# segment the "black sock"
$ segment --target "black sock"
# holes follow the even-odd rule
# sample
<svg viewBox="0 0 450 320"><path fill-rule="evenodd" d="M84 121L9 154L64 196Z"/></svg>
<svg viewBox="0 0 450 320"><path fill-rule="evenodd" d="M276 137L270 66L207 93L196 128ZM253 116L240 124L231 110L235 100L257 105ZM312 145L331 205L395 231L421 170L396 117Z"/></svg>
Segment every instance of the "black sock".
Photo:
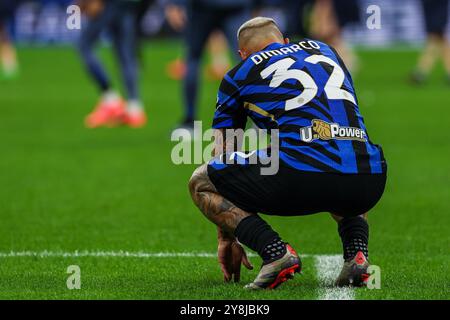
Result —
<svg viewBox="0 0 450 320"><path fill-rule="evenodd" d="M342 241L344 254L344 260L348 260L353 258L358 251L362 251L366 258L368 258L368 249L369 227L367 222L364 218L357 216L359 217L351 217L345 218L340 221L338 225L338 231Z"/></svg>
<svg viewBox="0 0 450 320"><path fill-rule="evenodd" d="M285 243L281 238L277 237L272 241L265 246L261 255L263 261L267 263L268 262L276 260L280 258L286 254L287 248L286 250L286 245Z"/></svg>
<svg viewBox="0 0 450 320"><path fill-rule="evenodd" d="M265 262L276 259L282 256L286 253L286 246L279 236L266 222L257 215L251 215L251 216L244 218L238 225L234 232L235 235L240 242L258 253Z"/></svg>

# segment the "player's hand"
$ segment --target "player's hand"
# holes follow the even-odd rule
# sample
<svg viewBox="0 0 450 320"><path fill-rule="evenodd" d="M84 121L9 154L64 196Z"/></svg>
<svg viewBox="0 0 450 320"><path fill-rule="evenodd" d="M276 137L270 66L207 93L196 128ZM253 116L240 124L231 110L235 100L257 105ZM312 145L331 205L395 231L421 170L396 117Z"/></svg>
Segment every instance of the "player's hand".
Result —
<svg viewBox="0 0 450 320"><path fill-rule="evenodd" d="M94 18L102 12L104 8L104 1L102 0L78 0L77 3L83 13L87 15L90 18Z"/></svg>
<svg viewBox="0 0 450 320"><path fill-rule="evenodd" d="M248 259L243 247L235 240L225 239L219 239L218 248L218 258L224 278L225 282L229 282L234 278L234 282L239 282L240 276L241 262L247 269L251 270L254 268Z"/></svg>
<svg viewBox="0 0 450 320"><path fill-rule="evenodd" d="M180 6L176 5L168 5L165 10L165 13L170 26L176 31L181 32L184 27L186 23L186 14L184 8Z"/></svg>

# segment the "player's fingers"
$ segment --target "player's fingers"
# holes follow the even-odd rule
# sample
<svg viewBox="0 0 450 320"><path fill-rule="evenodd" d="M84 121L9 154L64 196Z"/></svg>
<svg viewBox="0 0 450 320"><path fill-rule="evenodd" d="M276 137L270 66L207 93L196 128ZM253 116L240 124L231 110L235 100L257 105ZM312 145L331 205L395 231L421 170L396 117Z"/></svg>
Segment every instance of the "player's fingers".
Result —
<svg viewBox="0 0 450 320"><path fill-rule="evenodd" d="M253 266L249 260L245 252L245 250L243 253L242 262L247 269L252 270L253 270Z"/></svg>
<svg viewBox="0 0 450 320"><path fill-rule="evenodd" d="M240 266L240 262L239 265L234 271L234 282L236 282L236 283L240 281L240 271L241 267Z"/></svg>
<svg viewBox="0 0 450 320"><path fill-rule="evenodd" d="M231 271L233 270L231 265L230 265L229 261L225 261L225 262L221 264L222 271L224 275L224 281L227 282L231 281L233 272Z"/></svg>
<svg viewBox="0 0 450 320"><path fill-rule="evenodd" d="M232 257L231 253L231 247L229 246L223 246L223 244L219 243L218 253L218 257L219 263L221 267L222 272L224 275L224 281L226 282L230 281L232 276L231 271L232 270L231 266L232 260L231 262Z"/></svg>
<svg viewBox="0 0 450 320"><path fill-rule="evenodd" d="M224 280L225 282L229 282L231 279L231 275L226 266L224 263L219 264L221 265L221 269L224 276Z"/></svg>
<svg viewBox="0 0 450 320"><path fill-rule="evenodd" d="M240 282L241 266L243 263L248 265L249 263L247 259L246 260L246 255L244 250L242 246L240 244L236 243L233 249L233 263L234 281L236 282Z"/></svg>
<svg viewBox="0 0 450 320"><path fill-rule="evenodd" d="M244 249L241 245L238 244L237 249L238 247L239 255L239 259L240 263L244 264L244 265L247 269L252 270L253 268L253 266L248 259L247 255Z"/></svg>
<svg viewBox="0 0 450 320"><path fill-rule="evenodd" d="M241 259L241 254L240 254L236 252L233 256L232 267L232 272L234 276L234 282L239 282L240 280Z"/></svg>

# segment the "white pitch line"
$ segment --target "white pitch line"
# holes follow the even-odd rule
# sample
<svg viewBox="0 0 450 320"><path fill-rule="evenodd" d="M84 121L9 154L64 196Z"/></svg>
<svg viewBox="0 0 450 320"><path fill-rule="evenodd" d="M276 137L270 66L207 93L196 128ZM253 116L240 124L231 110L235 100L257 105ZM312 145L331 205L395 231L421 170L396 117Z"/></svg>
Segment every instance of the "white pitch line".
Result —
<svg viewBox="0 0 450 320"><path fill-rule="evenodd" d="M216 258L218 253L204 252L148 252L140 251L134 252L119 250L121 251L102 251L98 250L94 251L86 250L68 252L62 251L53 251L46 250L42 251L20 251L0 252L0 258L29 257L45 258L52 257L70 258L83 257L99 257L140 258L172 258L176 257L197 258ZM256 257L257 255L253 253L248 253L248 257ZM304 254L300 257L308 257L313 255Z"/></svg>
<svg viewBox="0 0 450 320"><path fill-rule="evenodd" d="M354 300L355 298L353 289L349 287L340 288L334 286L334 282L337 277L338 276L343 263L342 255L315 255L315 264L321 289L319 291L319 300Z"/></svg>
<svg viewBox="0 0 450 320"><path fill-rule="evenodd" d="M118 258L176 258L180 257L185 258L216 258L218 253L206 252L162 252L126 251L122 250L116 251L86 250L78 250L69 252L63 251L56 251L45 250L41 251L18 251L0 252L0 258L32 257L41 258L50 258L54 257L59 258L97 257ZM343 260L341 255L325 255L303 254L300 257L305 258L311 257L315 259L315 265L321 287L319 291L319 300L354 300L354 291L350 288L339 288L332 286L342 266ZM249 258L258 256L253 253L248 253Z"/></svg>
<svg viewBox="0 0 450 320"><path fill-rule="evenodd" d="M85 250L68 252L60 251L51 251L45 250L43 251L20 251L0 252L0 258L29 257L47 258L50 257L71 258L82 257L103 257L134 258L164 258L183 257L206 258L216 257L216 254L205 252L146 252L140 251L134 252L119 250L121 251L93 251Z"/></svg>

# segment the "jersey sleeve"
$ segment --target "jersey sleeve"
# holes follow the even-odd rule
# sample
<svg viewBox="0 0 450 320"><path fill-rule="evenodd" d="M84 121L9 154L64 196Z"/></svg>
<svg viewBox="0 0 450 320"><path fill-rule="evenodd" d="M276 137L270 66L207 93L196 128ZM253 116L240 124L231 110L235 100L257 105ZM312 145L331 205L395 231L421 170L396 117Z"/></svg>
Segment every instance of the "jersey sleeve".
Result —
<svg viewBox="0 0 450 320"><path fill-rule="evenodd" d="M247 115L240 100L240 95L239 88L230 76L226 75L222 81L218 93L216 107L212 127L215 129L244 129L247 121Z"/></svg>

